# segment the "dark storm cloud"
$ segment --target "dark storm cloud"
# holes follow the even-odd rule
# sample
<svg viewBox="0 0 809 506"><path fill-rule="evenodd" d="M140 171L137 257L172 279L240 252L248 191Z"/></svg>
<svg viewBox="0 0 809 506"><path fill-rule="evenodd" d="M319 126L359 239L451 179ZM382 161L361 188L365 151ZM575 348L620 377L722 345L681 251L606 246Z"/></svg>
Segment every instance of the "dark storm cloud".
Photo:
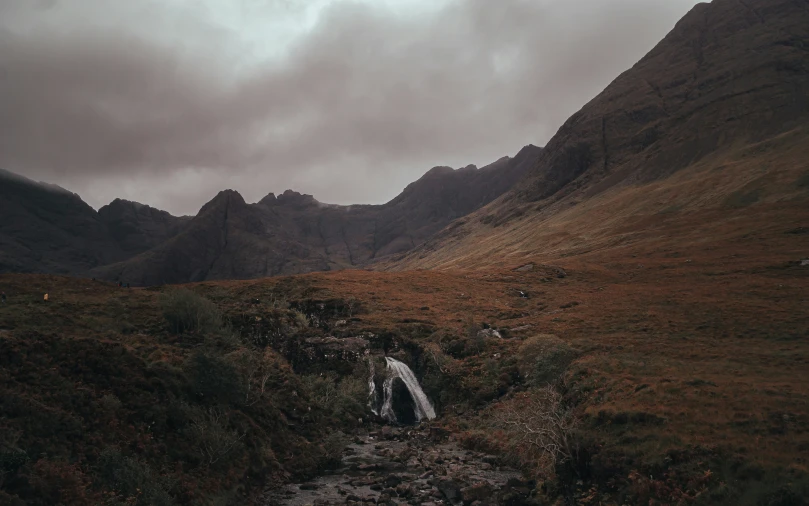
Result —
<svg viewBox="0 0 809 506"><path fill-rule="evenodd" d="M23 3L7 0L0 14L0 166L33 177L63 184L96 206L120 195L178 212L193 213L218 190L230 186L252 201L271 191L294 187L327 202L378 202L386 200L433 165L481 164L514 152L527 143L544 144L565 119L653 46L695 2L655 0L578 1L474 0L453 2L431 14L406 17L363 3L336 2L322 12L315 27L275 59L260 61L250 55L248 47L229 40L237 35L202 16L181 22L158 13L171 3L145 3L118 25L85 23L70 5L88 7L92 1ZM47 14L51 23L38 22Z"/></svg>

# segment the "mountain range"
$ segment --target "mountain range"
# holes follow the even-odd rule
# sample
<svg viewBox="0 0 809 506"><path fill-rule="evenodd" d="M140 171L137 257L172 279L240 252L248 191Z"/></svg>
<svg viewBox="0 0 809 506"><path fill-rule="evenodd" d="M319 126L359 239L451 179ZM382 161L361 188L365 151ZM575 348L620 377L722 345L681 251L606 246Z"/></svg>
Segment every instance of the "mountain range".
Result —
<svg viewBox="0 0 809 506"><path fill-rule="evenodd" d="M248 205L237 191L224 190L202 207L195 217L175 217L166 212L139 203L118 199L96 212L77 195L59 187L33 181L8 172L0 172L0 209L4 218L0 226L0 272L39 272L73 274L144 285L220 279L239 279L357 267L414 248L455 219L481 208L511 188L533 165L542 149L529 144L514 157L504 157L481 169L471 165L456 170L449 167L434 167L387 204L343 206L324 204L307 195L289 190L278 196L271 193L256 203Z"/></svg>
<svg viewBox="0 0 809 506"><path fill-rule="evenodd" d="M484 168L435 167L385 205L335 206L290 190L249 205L235 190L222 191L193 217L179 217L136 203L117 200L95 212L76 195L52 185L36 183L6 172L1 174L0 271L68 273L146 285L220 279L240 279L361 267L392 269L475 267L587 254L646 242L661 247L710 242L712 237L749 237L754 230L778 233L806 224L809 179L809 3L797 0L769 0L752 4L731 0L696 5L652 51L565 122L544 148L528 145L512 158L505 157Z"/></svg>

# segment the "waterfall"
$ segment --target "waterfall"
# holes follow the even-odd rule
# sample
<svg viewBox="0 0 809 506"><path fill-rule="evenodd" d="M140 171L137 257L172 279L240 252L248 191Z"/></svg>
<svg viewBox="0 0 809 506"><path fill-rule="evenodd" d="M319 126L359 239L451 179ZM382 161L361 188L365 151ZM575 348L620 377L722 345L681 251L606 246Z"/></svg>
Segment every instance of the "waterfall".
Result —
<svg viewBox="0 0 809 506"><path fill-rule="evenodd" d="M416 419L420 421L425 418L432 419L436 417L434 409L421 387L412 370L404 363L390 357L386 357L388 376L383 385L384 401L381 411L381 416L391 422L397 422L396 417L392 407L393 387L393 383L396 378L400 378L403 382L408 390L414 402L414 408ZM375 386L370 388L375 392Z"/></svg>
<svg viewBox="0 0 809 506"><path fill-rule="evenodd" d="M371 410L375 415L379 415L379 412L375 409L376 397L376 387L374 379L375 373L373 359L369 357L368 359L370 372L368 381L369 387L369 398L368 405Z"/></svg>

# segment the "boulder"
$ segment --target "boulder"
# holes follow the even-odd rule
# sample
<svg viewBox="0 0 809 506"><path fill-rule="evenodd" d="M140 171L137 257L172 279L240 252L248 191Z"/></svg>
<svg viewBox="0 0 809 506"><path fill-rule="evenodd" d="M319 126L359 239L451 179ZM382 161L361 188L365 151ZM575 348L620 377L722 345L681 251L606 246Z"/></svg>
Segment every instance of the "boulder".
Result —
<svg viewBox="0 0 809 506"><path fill-rule="evenodd" d="M444 497L451 503L455 503L461 501L461 483L453 479L443 480L438 482L437 487Z"/></svg>
<svg viewBox="0 0 809 506"><path fill-rule="evenodd" d="M461 498L465 504L468 504L477 501L485 502L491 497L494 491L491 485L486 482L481 482L465 487L460 490Z"/></svg>

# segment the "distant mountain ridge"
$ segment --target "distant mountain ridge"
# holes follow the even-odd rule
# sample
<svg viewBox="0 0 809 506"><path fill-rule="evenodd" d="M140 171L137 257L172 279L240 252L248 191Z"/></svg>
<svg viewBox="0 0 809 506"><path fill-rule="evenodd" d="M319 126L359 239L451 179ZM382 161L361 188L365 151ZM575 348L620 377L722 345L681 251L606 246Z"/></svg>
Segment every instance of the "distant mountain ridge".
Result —
<svg viewBox="0 0 809 506"><path fill-rule="evenodd" d="M542 149L529 144L513 158L505 157L481 169L471 166L456 170L446 167L433 168L387 204L342 206L319 203L314 197L289 190L278 196L270 193L256 204L249 204L234 190L224 190L203 206L195 217L177 217L143 204L117 199L96 212L76 194L6 172L0 173L0 209L4 218L0 226L0 272L39 272L83 275L144 285L233 278L240 279L356 267L418 246L452 221L487 204L512 187L530 170Z"/></svg>

